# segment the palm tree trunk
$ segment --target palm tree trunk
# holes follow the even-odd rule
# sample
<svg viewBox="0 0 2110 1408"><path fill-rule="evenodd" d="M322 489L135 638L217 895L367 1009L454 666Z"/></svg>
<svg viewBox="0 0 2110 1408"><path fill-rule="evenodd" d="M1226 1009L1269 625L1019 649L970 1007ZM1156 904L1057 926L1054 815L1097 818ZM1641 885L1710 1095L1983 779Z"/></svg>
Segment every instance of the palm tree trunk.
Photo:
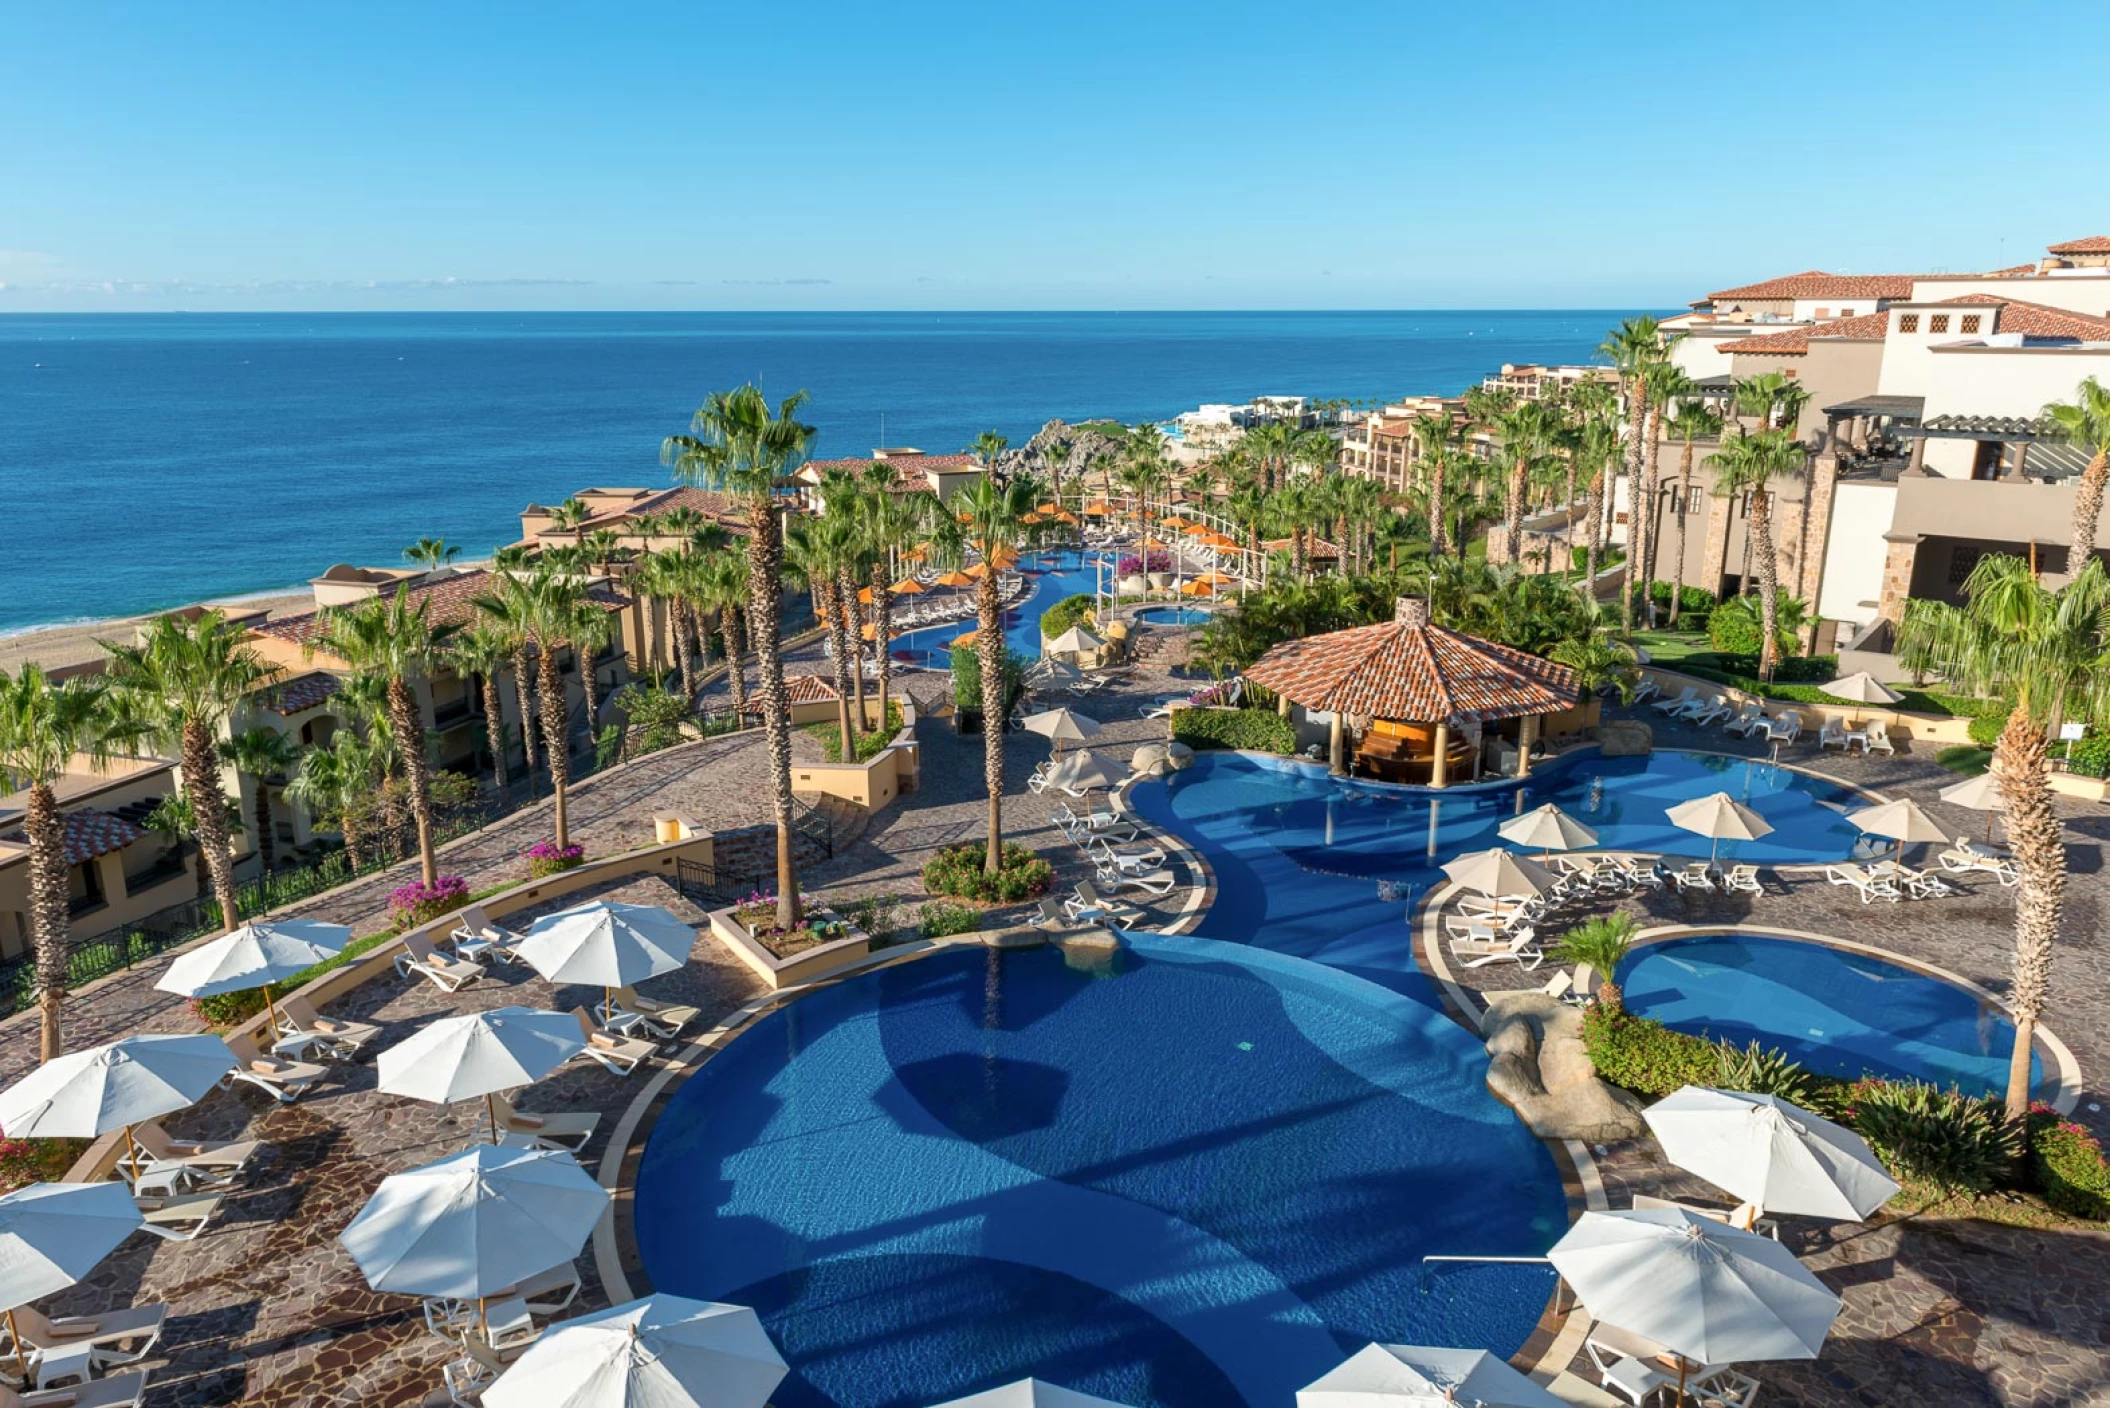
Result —
<svg viewBox="0 0 2110 1408"><path fill-rule="evenodd" d="M438 877L432 834L432 812L424 731L419 715L415 696L407 680L399 675L389 679L387 693L391 721L410 794L411 811L415 829L423 883L429 887L436 885Z"/></svg>
<svg viewBox="0 0 2110 1408"><path fill-rule="evenodd" d="M2048 734L2022 705L2012 711L1997 742L1993 768L2004 805L2004 817L2019 872L2016 894L2015 949L2008 1003L2015 1017L2016 1032L2006 1095L2008 1121L2024 1129L2029 1108L2032 1036L2047 993L2054 946L2061 928L2066 861L2061 825L2053 807L2047 777Z"/></svg>
<svg viewBox="0 0 2110 1408"><path fill-rule="evenodd" d="M182 728L180 752L185 788L190 797L194 825L212 882L223 931L232 931L240 923L224 795L221 789L221 775L212 737L201 723L186 721Z"/></svg>
<svg viewBox="0 0 2110 1408"><path fill-rule="evenodd" d="M1504 544L1507 561L1513 565L1520 564L1522 548L1522 524L1524 516L1527 462L1519 455L1518 462L1510 469L1505 496L1505 521Z"/></svg>
<svg viewBox="0 0 2110 1408"><path fill-rule="evenodd" d="M1431 460L1428 481L1429 528L1432 560L1444 555L1449 545L1445 517L1445 495L1447 475L1447 465L1440 457Z"/></svg>
<svg viewBox="0 0 2110 1408"><path fill-rule="evenodd" d="M1694 442L1688 438L1684 443L1681 460L1677 523L1676 556L1673 572L1673 586L1668 624L1672 628L1676 628L1681 609L1687 546L1688 525L1694 455Z"/></svg>
<svg viewBox="0 0 2110 1408"><path fill-rule="evenodd" d="M481 692L486 721L487 740L492 754L495 784L502 789L508 785L508 753L502 710L502 699L497 683L494 668L481 676Z"/></svg>
<svg viewBox="0 0 2110 1408"><path fill-rule="evenodd" d="M519 713L525 765L528 772L532 773L536 765L535 725L536 713L533 695L533 674L529 668L527 645L524 637L513 649L513 668Z"/></svg>
<svg viewBox="0 0 2110 1408"><path fill-rule="evenodd" d="M1749 536L1755 540L1761 603L1761 626L1760 679L1771 680L1777 661L1778 584L1778 565L1772 538L1770 516L1770 490L1762 489L1754 493Z"/></svg>
<svg viewBox="0 0 2110 1408"><path fill-rule="evenodd" d="M275 868L275 835L271 819L268 784L261 777L256 783L253 799L257 828L257 846L262 874L269 875Z"/></svg>
<svg viewBox="0 0 2110 1408"><path fill-rule="evenodd" d="M1650 624L1650 603L1655 571L1655 493L1659 464L1660 408L1650 404L1644 417L1644 442L1641 458L1641 473L1631 495L1630 521L1638 535L1630 551L1630 559L1639 570L1639 606L1644 626ZM1630 579L1635 570L1630 568Z"/></svg>
<svg viewBox="0 0 2110 1408"><path fill-rule="evenodd" d="M888 708L891 677L891 594L886 562L882 561L874 565L872 586L874 626L874 651L877 670L877 727L883 732L888 731Z"/></svg>
<svg viewBox="0 0 2110 1408"><path fill-rule="evenodd" d="M817 604L826 617L833 676L837 694L837 710L841 741L841 762L850 763L856 760L855 730L852 725L848 627L840 585L823 572L814 583Z"/></svg>
<svg viewBox="0 0 2110 1408"><path fill-rule="evenodd" d="M1583 590L1587 601L1595 601L1595 579L1598 573L1604 540L1602 507L1607 496L1605 492L1607 470L1601 466L1590 479L1588 498L1588 533Z"/></svg>
<svg viewBox="0 0 2110 1408"><path fill-rule="evenodd" d="M777 924L785 933L797 929L802 917L798 888L794 830L794 802L791 784L792 740L780 645L780 602L783 550L781 521L774 500L763 494L750 504L750 632L759 667L759 693L767 737L777 838Z"/></svg>
<svg viewBox="0 0 2110 1408"><path fill-rule="evenodd" d="M731 604L720 608L721 627L727 649L727 671L736 724L744 714L746 705L746 692L742 658L745 652L740 636L739 609Z"/></svg>
<svg viewBox="0 0 2110 1408"><path fill-rule="evenodd" d="M1568 560L1561 563L1561 570L1565 572L1573 569L1573 551L1576 545L1576 529L1578 522L1575 511L1578 476L1578 466L1573 453L1566 456L1566 474L1564 508L1566 527L1564 537Z"/></svg>
<svg viewBox="0 0 2110 1408"><path fill-rule="evenodd" d="M29 881L32 931L40 1015L40 1061L47 1062L63 1054L62 1009L67 992L70 921L63 825L54 789L39 782L30 789L24 827L29 844Z"/></svg>
<svg viewBox="0 0 2110 1408"><path fill-rule="evenodd" d="M2068 574L2077 575L2094 553L2100 515L2105 496L2106 482L2110 482L2110 453L2098 452L2092 458L2078 481L2073 512L2072 540L2068 557Z"/></svg>
<svg viewBox="0 0 2110 1408"><path fill-rule="evenodd" d="M539 644L539 662L541 722L554 800L554 842L560 848L569 845L568 812L569 755L567 699L563 681L556 660L556 642L542 640Z"/></svg>
<svg viewBox="0 0 2110 1408"><path fill-rule="evenodd" d="M687 647L687 639L684 629L687 607L678 597L669 601L670 622L675 651L679 659L680 675L684 698L693 704L696 692L694 659Z"/></svg>
<svg viewBox="0 0 2110 1408"><path fill-rule="evenodd" d="M599 729L599 683L597 675L597 650L576 643L573 647L576 667L581 681L585 716L589 740L596 739Z"/></svg>
<svg viewBox="0 0 2110 1408"><path fill-rule="evenodd" d="M988 828L985 871L992 875L1000 873L1002 857L1001 834L1005 731L1003 663L1005 647L999 591L994 570L984 574L977 586L978 622L977 649L980 663L986 785L988 796Z"/></svg>
<svg viewBox="0 0 2110 1408"><path fill-rule="evenodd" d="M863 732L866 722L863 659L863 615L853 574L847 567L839 572L838 590L845 619L844 638L850 651L850 678L854 701L852 712L853 732ZM855 761L855 753L846 753L845 762Z"/></svg>

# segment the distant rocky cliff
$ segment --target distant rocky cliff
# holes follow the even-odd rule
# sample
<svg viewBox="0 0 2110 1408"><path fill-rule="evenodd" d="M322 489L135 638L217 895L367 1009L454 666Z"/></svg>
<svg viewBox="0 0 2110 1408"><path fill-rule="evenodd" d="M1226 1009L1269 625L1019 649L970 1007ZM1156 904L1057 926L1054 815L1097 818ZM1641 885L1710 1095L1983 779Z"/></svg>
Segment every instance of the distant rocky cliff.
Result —
<svg viewBox="0 0 2110 1408"><path fill-rule="evenodd" d="M1097 484L1101 478L1093 462L1103 456L1118 466L1122 442L1098 429L1072 426L1057 418L1049 421L1023 445L1006 451L1000 458L999 467L1006 472L1029 471L1045 479L1053 479L1053 467L1047 457L1048 448L1058 445L1067 446L1069 453L1062 466L1062 477L1067 484L1090 471L1090 483Z"/></svg>

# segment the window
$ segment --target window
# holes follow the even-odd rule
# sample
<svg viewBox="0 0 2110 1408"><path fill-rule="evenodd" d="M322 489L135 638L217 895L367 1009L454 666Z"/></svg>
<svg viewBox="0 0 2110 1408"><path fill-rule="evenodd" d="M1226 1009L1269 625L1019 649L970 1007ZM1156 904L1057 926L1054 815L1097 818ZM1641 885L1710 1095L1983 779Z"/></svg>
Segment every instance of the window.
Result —
<svg viewBox="0 0 2110 1408"><path fill-rule="evenodd" d="M1902 333L1915 333L1919 331L1920 318L1918 314L1901 314L1898 323L1898 330Z"/></svg>
<svg viewBox="0 0 2110 1408"><path fill-rule="evenodd" d="M1784 370L1784 374L1787 379L1794 379L1798 377L1799 373L1799 368L1789 367Z"/></svg>
<svg viewBox="0 0 2110 1408"><path fill-rule="evenodd" d="M1942 334L1949 331L1950 315L1931 315L1929 322L1929 332L1935 334Z"/></svg>
<svg viewBox="0 0 2110 1408"><path fill-rule="evenodd" d="M1843 318L1850 318L1856 315L1856 309L1848 307L1840 309L1840 316Z"/></svg>
<svg viewBox="0 0 2110 1408"><path fill-rule="evenodd" d="M1818 320L1823 320L1830 317L1830 309L1824 306L1818 306L1815 311L1815 315Z"/></svg>
<svg viewBox="0 0 2110 1408"><path fill-rule="evenodd" d="M1982 320L1982 315L1963 315L1960 324L1960 331L1965 334L1974 334L1980 331Z"/></svg>

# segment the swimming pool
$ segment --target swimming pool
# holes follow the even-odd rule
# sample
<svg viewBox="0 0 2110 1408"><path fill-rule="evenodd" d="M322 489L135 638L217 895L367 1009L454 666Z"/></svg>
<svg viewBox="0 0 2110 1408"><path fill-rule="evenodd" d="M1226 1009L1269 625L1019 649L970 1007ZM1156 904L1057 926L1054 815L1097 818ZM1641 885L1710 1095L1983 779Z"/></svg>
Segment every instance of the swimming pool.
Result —
<svg viewBox="0 0 2110 1408"><path fill-rule="evenodd" d="M1317 965L1196 939L1137 935L1122 954L1066 958L1060 949L947 951L815 992L762 1019L687 1080L660 1115L636 1176L635 1221L642 1260L657 1290L754 1306L794 1370L772 1399L779 1408L914 1408L1031 1374L1143 1408L1274 1407L1367 1341L1473 1344L1508 1355L1530 1334L1553 1286L1544 1265L1421 1265L1424 1254L1540 1254L1566 1227L1566 1203L1549 1153L1486 1091L1480 1043L1440 1013Z"/></svg>
<svg viewBox="0 0 2110 1408"><path fill-rule="evenodd" d="M1211 612L1202 609L1179 606L1144 607L1134 612L1134 619L1142 624L1186 627L1204 623L1211 619Z"/></svg>
<svg viewBox="0 0 2110 1408"><path fill-rule="evenodd" d="M1764 864L1833 861L1847 857L1859 835L1843 814L1864 799L1843 786L1767 763L1712 754L1659 751L1645 758L1605 758L1591 750L1543 766L1523 782L1442 793L1329 777L1322 768L1229 752L1203 752L1189 769L1131 789L1130 804L1140 815L1195 845L1214 868L1218 892L1196 932L1318 960L1434 1004L1437 994L1416 968L1407 916L1431 886L1443 883L1440 865L1470 851L1503 844L1495 827L1521 811L1550 801L1597 832L1604 847L1705 858L1709 842L1670 825L1664 809L1689 798L1724 790L1763 815L1776 830L1755 842L1722 843L1723 858Z"/></svg>
<svg viewBox="0 0 2110 1408"><path fill-rule="evenodd" d="M1759 935L1722 933L1649 945L1632 955L1620 973L1627 1008L1684 1031L1777 1048L1813 1072L1850 1079L1869 1072L1957 1085L1968 1093L2004 1093L2015 1030L1995 1006L1954 983L1874 957L1817 943ZM2042 1083L2041 1059L2033 1057L2032 1081Z"/></svg>
<svg viewBox="0 0 2110 1408"><path fill-rule="evenodd" d="M1005 631L1008 647L1030 660L1040 656L1039 617L1064 596L1092 593L1098 587L1097 557L1074 549L1024 553L1018 569L1034 582L1033 591L1005 612ZM895 635L890 649L895 659L940 669L950 669L950 642L977 627L974 618L970 617Z"/></svg>

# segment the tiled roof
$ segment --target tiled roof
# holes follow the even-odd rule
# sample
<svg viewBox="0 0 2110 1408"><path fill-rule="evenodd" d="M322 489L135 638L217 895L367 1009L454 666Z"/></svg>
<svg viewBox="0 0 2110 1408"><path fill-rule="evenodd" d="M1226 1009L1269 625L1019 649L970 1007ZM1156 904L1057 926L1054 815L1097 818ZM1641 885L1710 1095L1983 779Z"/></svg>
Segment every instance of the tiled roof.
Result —
<svg viewBox="0 0 2110 1408"><path fill-rule="evenodd" d="M2028 337L2090 341L2110 340L2110 319L1987 294L1971 294L1941 301L1950 304L1992 305L2000 308L1995 332L2018 333Z"/></svg>
<svg viewBox="0 0 2110 1408"><path fill-rule="evenodd" d="M305 673L258 691L253 696L258 706L284 716L289 716L318 706L334 696L340 690L341 682L337 676L319 670Z"/></svg>
<svg viewBox="0 0 2110 1408"><path fill-rule="evenodd" d="M1711 293L1708 299L1716 301L1735 298L1758 299L1859 298L1910 298L1915 279L1923 276L1907 274L1840 275L1811 270Z"/></svg>
<svg viewBox="0 0 2110 1408"><path fill-rule="evenodd" d="M76 865L117 850L145 837L147 833L134 823L114 814L93 808L82 807L65 813L61 819L67 865Z"/></svg>
<svg viewBox="0 0 2110 1408"><path fill-rule="evenodd" d="M1575 705L1580 694L1574 671L1528 653L1417 620L1394 621L1285 642L1270 649L1246 673L1249 680L1309 708L1394 721L1492 720L1561 711Z"/></svg>
<svg viewBox="0 0 2110 1408"><path fill-rule="evenodd" d="M838 701L840 697L834 685L824 677L813 675L792 675L785 678L785 702L789 705ZM759 696L750 696L744 712L759 715L763 710Z"/></svg>
<svg viewBox="0 0 2110 1408"><path fill-rule="evenodd" d="M808 461L801 469L801 474L811 470L811 478L817 481L822 474L839 469L862 473L882 464L894 469L896 488L907 490L927 489L926 470L955 471L981 467L974 455L962 453L946 455L894 455L884 460L869 458L844 458Z"/></svg>
<svg viewBox="0 0 2110 1408"><path fill-rule="evenodd" d="M2110 236L2099 235L2055 244L2048 247L2048 252L2055 255L2074 254L2091 254L2110 253Z"/></svg>
<svg viewBox="0 0 2110 1408"><path fill-rule="evenodd" d="M590 518L584 526L585 531L620 525L644 514L660 515L679 508L693 509L731 529L745 528L748 506L737 496L691 486L681 485L655 492L643 499L615 506ZM571 535L545 529L544 536L567 537Z"/></svg>
<svg viewBox="0 0 2110 1408"><path fill-rule="evenodd" d="M494 574L480 569L415 584L408 589L413 598L426 602L427 621L434 625L471 623L476 615L474 599L495 589ZM267 620L254 627L261 634L309 646L319 643L323 633L323 613L319 611ZM601 585L588 592L588 598L613 613L630 604L629 599Z"/></svg>
<svg viewBox="0 0 2110 1408"><path fill-rule="evenodd" d="M1771 355L1799 355L1807 353L1811 338L1881 341L1887 329L1888 314L1884 311L1806 326L1799 326L1786 331L1748 338L1722 344L1717 350L1726 353L1761 353Z"/></svg>
<svg viewBox="0 0 2110 1408"><path fill-rule="evenodd" d="M1372 433L1390 438L1402 438L1411 436L1414 422L1410 419L1388 419L1379 422L1371 427Z"/></svg>

